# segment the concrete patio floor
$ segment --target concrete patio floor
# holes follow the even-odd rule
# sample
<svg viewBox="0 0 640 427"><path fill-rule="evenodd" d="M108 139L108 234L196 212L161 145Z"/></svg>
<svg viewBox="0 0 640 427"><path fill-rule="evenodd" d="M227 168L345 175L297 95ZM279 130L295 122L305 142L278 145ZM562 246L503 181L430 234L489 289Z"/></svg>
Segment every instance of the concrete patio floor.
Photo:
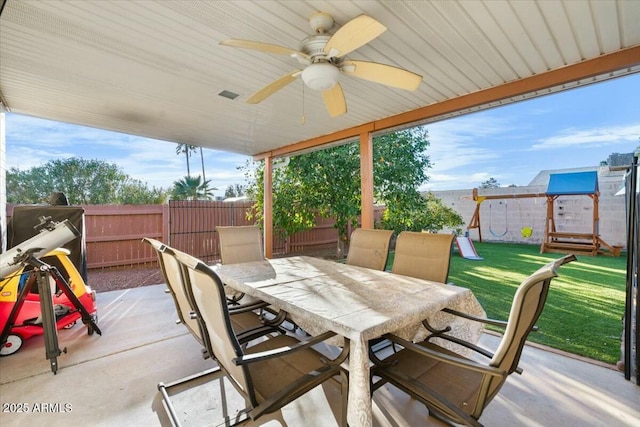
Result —
<svg viewBox="0 0 640 427"><path fill-rule="evenodd" d="M59 345L69 351L58 358L59 371L54 376L45 357L43 336L27 340L18 353L0 359L0 423L1 427L24 426L170 426L157 387L158 382L169 382L212 367L214 362L201 359L199 346L183 326L175 324L176 315L172 300L164 291L164 284L99 294L97 299L99 322L103 335L88 336L85 327L79 324L68 330L59 331ZM512 375L480 419L487 426L630 426L640 427L640 387L626 380L619 371L526 345L521 360L523 375ZM228 383L218 377L200 386L175 395L174 402L179 415L191 426L210 426L229 425L224 416L232 417L243 405L242 399ZM339 417L339 389L330 382L292 403L279 412L254 423L244 422L245 426L335 426ZM439 426L444 424L430 417L422 404L389 387L385 387L374 394L374 426ZM496 348L499 339L486 333L480 343L487 348Z"/></svg>

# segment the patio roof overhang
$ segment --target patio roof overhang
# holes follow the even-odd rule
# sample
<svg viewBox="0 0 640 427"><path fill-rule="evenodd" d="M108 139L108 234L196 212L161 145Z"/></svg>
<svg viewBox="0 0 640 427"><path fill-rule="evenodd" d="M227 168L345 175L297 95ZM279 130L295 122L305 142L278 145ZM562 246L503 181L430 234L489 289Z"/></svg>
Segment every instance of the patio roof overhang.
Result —
<svg viewBox="0 0 640 427"><path fill-rule="evenodd" d="M371 200L371 138L374 133L421 124L640 71L640 1L495 1L491 0L413 1L191 1L45 1L0 0L0 100L5 111L237 153L268 159L357 138L362 147L363 207ZM346 76L340 76L349 112L336 118L329 117L318 91L304 90L301 82L291 84L255 106L245 102L252 93L301 65L291 57L220 46L219 41L229 38L256 40L297 49L299 42L312 33L307 18L316 11L330 12L337 24L330 33L360 14L369 15L388 27L386 32L347 56L351 59L379 62L407 69L423 75L423 81L413 93ZM239 95L233 100L219 95L225 90ZM364 225L372 219L363 211Z"/></svg>

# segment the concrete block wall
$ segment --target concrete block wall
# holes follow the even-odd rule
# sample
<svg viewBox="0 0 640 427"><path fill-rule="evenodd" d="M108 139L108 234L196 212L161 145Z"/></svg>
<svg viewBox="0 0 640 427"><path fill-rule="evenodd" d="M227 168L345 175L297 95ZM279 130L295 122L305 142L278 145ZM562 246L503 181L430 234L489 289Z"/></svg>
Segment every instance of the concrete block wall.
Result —
<svg viewBox="0 0 640 427"><path fill-rule="evenodd" d="M505 199L487 200L482 203L480 209L480 222L483 241L507 242L531 244L541 244L544 237L547 205L546 197L534 198L513 198L514 194L546 193L546 185L485 189L479 189L479 195L502 195ZM607 167L601 167L598 172L599 191L599 233L603 240L613 246L626 247L625 197L614 195L623 184L624 171L609 171ZM554 203L556 230L570 232L591 233L593 228L593 199L587 196L560 196ZM477 203L472 200L472 188L464 190L434 191L433 194L440 198L445 204L460 214L465 222L464 230L470 222ZM522 236L522 227L531 227L534 233L528 238ZM469 236L475 241L479 240L478 229L472 229ZM442 231L449 232L454 230L447 229Z"/></svg>
<svg viewBox="0 0 640 427"><path fill-rule="evenodd" d="M626 208L625 203L626 199L624 195L615 195L624 184L623 180L625 172L620 171L616 173L599 174L600 204L600 214L599 231L600 235L605 241L611 245L624 247L626 250L627 234ZM605 167L600 169L607 169Z"/></svg>

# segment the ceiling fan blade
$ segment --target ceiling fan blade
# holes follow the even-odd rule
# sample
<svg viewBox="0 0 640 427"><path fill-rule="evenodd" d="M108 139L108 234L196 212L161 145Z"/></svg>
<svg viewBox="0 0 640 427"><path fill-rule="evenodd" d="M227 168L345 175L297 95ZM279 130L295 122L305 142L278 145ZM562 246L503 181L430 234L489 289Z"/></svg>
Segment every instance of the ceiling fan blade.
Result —
<svg viewBox="0 0 640 427"><path fill-rule="evenodd" d="M328 58L337 57L342 57L366 44L380 35L387 29L384 25L372 18L366 15L360 15L347 23L343 26L330 38L325 47L324 51Z"/></svg>
<svg viewBox="0 0 640 427"><path fill-rule="evenodd" d="M422 81L422 76L404 69L388 65L373 62L361 61L344 61L342 67L342 71L346 74L374 82L401 89L413 91L417 89Z"/></svg>
<svg viewBox="0 0 640 427"><path fill-rule="evenodd" d="M345 99L343 91L339 83L336 83L333 88L326 90L322 92L322 96L326 107L331 117L335 117L343 114L347 112L347 108Z"/></svg>
<svg viewBox="0 0 640 427"><path fill-rule="evenodd" d="M302 58L310 61L310 57L306 54L290 48L278 45L249 40L235 39L228 39L220 42L219 44L225 46L255 50L268 53L287 55L296 58Z"/></svg>
<svg viewBox="0 0 640 427"><path fill-rule="evenodd" d="M257 104L294 81L294 80L300 76L301 72L302 71L296 70L283 76L264 87L258 91L248 98L246 102L250 104Z"/></svg>

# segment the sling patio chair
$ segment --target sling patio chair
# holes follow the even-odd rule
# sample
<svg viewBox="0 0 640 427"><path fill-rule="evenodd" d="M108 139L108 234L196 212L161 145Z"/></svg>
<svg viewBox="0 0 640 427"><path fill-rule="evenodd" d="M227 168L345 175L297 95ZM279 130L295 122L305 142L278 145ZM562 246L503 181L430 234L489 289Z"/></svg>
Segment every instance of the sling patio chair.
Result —
<svg viewBox="0 0 640 427"><path fill-rule="evenodd" d="M217 226L216 230L218 234L221 262L222 265L265 260L262 240L262 234L259 226ZM230 291L227 287L227 297L230 303L237 304L245 295L240 292ZM256 299L249 297L244 299L256 302Z"/></svg>
<svg viewBox="0 0 640 427"><path fill-rule="evenodd" d="M389 382L426 405L431 415L449 424L453 423L471 426L482 426L479 420L485 408L498 393L509 375L514 372L522 374L522 369L517 366L527 337L532 330L544 307L551 280L558 275L557 271L560 266L576 259L574 255L567 255L545 265L523 281L519 286L515 294L503 337L494 354L474 344L444 335L439 336L465 346L490 359L488 363L480 363L463 357L428 341L433 337L419 343L413 343L392 335L385 335L390 339L404 348L385 359L372 369L372 378L376 376L382 378L371 387L375 390L385 383ZM495 322L464 315L468 318L494 324ZM461 313L449 310L453 315Z"/></svg>
<svg viewBox="0 0 640 427"><path fill-rule="evenodd" d="M345 425L348 384L346 374L340 365L348 355L348 344L336 359L330 360L310 347L336 335L332 331L300 341L293 337L286 335L272 337L244 349L233 330L222 282L217 274L204 263L182 253L177 253L176 258L185 268L195 299L195 316L203 321L210 337L206 342L211 353L216 355L220 372L226 376L244 398L248 408L242 411L254 421L263 415L274 412L337 375L341 377L340 383L342 396L342 420ZM170 416L173 412L173 407L165 392L160 388L169 410Z"/></svg>
<svg viewBox="0 0 640 427"><path fill-rule="evenodd" d="M369 229L358 228L352 232L346 264L359 266L376 270L383 271L386 266L388 258L390 238L393 234L393 230Z"/></svg>
<svg viewBox="0 0 640 427"><path fill-rule="evenodd" d="M394 260L391 272L397 274L443 283L447 282L448 278L450 263L452 244L455 236L452 234L442 234L404 231L399 234L396 243Z"/></svg>
<svg viewBox="0 0 640 427"><path fill-rule="evenodd" d="M216 230L218 234L221 260L221 264L232 264L265 260L262 239L262 234L259 226L217 226ZM241 300L246 304L258 304L263 302L258 299L250 296L246 296L244 293L225 287L228 301L231 305L239 304ZM274 316L278 323L284 326L280 316L268 307L266 303L262 303L265 305L264 310ZM288 328L293 331L297 330L298 326L290 318L286 318Z"/></svg>
<svg viewBox="0 0 640 427"><path fill-rule="evenodd" d="M454 238L454 234L443 234L402 231L396 241L394 258L391 273L437 282L445 284L447 282L450 267L451 251ZM377 353L391 345L395 352L395 344L381 338L372 341L370 356L372 360L377 358ZM452 328L434 329L425 318L422 323L427 330L434 334L448 333Z"/></svg>
<svg viewBox="0 0 640 427"><path fill-rule="evenodd" d="M262 234L259 226L217 226L216 230L218 234L221 260L222 265L264 260L264 250L262 242Z"/></svg>
<svg viewBox="0 0 640 427"><path fill-rule="evenodd" d="M208 352L206 343L207 335L203 329L204 325L192 316L194 303L191 289L184 277L185 272L174 256L181 251L170 247L157 240L144 237L143 242L149 244L156 251L161 271L166 283L168 293L172 295L179 320L175 323L182 323L196 340L203 348L203 357L207 358L211 356ZM234 330L240 334L244 342L253 337L258 337L268 333L279 331L276 323L268 323L259 315L254 312L264 307L266 303L261 304L250 304L242 306L235 306L231 318Z"/></svg>

